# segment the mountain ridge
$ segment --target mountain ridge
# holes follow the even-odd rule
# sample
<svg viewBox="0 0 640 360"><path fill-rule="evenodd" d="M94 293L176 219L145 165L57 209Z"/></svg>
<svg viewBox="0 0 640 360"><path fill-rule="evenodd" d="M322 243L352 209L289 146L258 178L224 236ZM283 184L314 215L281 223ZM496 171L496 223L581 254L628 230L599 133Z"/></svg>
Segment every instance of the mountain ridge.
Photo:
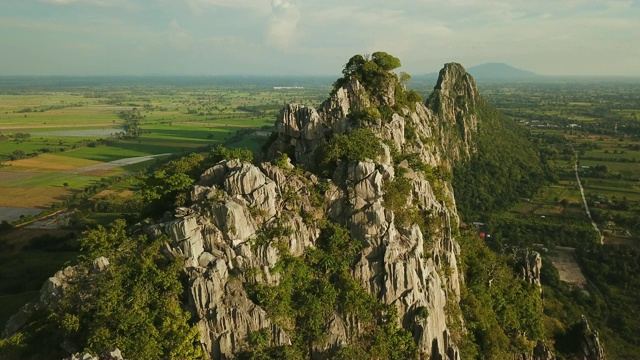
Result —
<svg viewBox="0 0 640 360"><path fill-rule="evenodd" d="M201 350L207 358L411 359L416 357L461 360L461 349L469 350L471 333L486 336L500 340L499 355L519 353L521 359L530 359L534 343L541 340L538 321L540 298L537 260L526 266L529 286L508 272L502 291L515 291L530 300L529 306L516 309L519 299L498 303L501 313L507 308L509 327L501 330L498 315L485 312L492 301L463 300L465 281L473 281L461 260L461 242L473 240L491 260L489 250L472 230L463 236L452 185L454 166L470 160L478 150L475 144L485 106L472 77L459 63L444 64L432 95L424 102L416 92L407 90L393 70L401 65L399 59L380 51L367 58L357 55L350 59L328 98L318 108L296 104L285 105L276 119L276 133L264 147L265 157L256 162L233 152L216 150L194 167L200 175L193 185L171 194L173 206L161 219L143 221L135 226L135 234L144 234L158 248L153 254L165 256L180 270L184 286L181 298L187 312L178 339L187 351ZM5 335L19 335L35 308L44 311L75 288L69 285L78 275L90 281L118 271L116 254L124 256L110 241L90 245L106 256L58 273L43 286L40 299L47 303L27 306L6 325ZM79 349L100 352L102 348L92 348L92 337L106 344L105 336L118 321L86 327L95 333L78 330L76 318L57 313L67 332L62 335ZM474 312L493 319L494 323L486 329L484 316L477 320L475 329L465 329L462 306L482 311ZM170 166L160 174L169 181L188 176L182 166ZM123 354L132 358L143 358L133 345L121 341ZM482 290L491 285L492 279L481 279ZM493 284L492 293L499 292L500 284ZM59 332L56 322L49 331Z"/></svg>
<svg viewBox="0 0 640 360"><path fill-rule="evenodd" d="M547 77L527 70L520 69L506 63L500 62L489 62L469 67L465 71L474 77L474 79L478 81L503 81L534 80L539 80ZM431 82L439 77L437 72L416 76L415 78L421 81L427 81Z"/></svg>

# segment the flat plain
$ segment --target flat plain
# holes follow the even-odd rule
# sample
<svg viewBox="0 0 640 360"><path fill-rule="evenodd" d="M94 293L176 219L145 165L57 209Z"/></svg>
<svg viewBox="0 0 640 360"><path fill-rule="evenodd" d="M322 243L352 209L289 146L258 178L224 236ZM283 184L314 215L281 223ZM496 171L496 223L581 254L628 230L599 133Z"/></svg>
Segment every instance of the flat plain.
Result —
<svg viewBox="0 0 640 360"><path fill-rule="evenodd" d="M73 263L78 251L76 241L83 226L75 223L107 224L124 215L117 213L103 213L92 207L101 199L112 195L124 199L135 196L137 174L142 174L151 166L170 157L208 151L211 146L225 144L230 147L244 146L257 151L270 135L277 115L284 104L294 102L317 106L330 90L331 79L258 78L254 79L142 78L125 79L63 78L23 78L0 82L0 221L13 222L16 227L0 232L0 323L4 323L21 305L36 295L43 282L65 264ZM75 222L67 229L44 229L39 225L52 223L57 214L34 222L39 215L68 213ZM124 125L126 118L134 116L142 132L136 137L125 136ZM274 86L305 85L300 89L274 89Z"/></svg>

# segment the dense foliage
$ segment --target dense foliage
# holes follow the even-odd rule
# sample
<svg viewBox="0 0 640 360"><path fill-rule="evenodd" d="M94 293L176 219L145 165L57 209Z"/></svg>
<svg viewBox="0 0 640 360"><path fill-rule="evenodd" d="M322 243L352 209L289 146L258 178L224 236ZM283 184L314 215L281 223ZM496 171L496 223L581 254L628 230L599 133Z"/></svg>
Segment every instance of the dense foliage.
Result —
<svg viewBox="0 0 640 360"><path fill-rule="evenodd" d="M292 359L304 359L318 353L318 348L327 337L327 328L336 316L357 318L360 323L360 332L353 335L353 341L347 346L329 351L322 355L340 359L410 359L416 357L416 346L410 333L400 328L395 308L381 303L365 290L350 274L350 268L360 250L361 244L350 237L348 230L334 223L325 222L316 248L308 248L303 255L295 257L288 254L285 246L280 248L283 253L274 270L282 276L279 285L270 287L262 283L251 283L246 285L255 301L267 311L273 319L293 337L293 347L267 347L267 341L244 354L245 358L256 359L283 358Z"/></svg>
<svg viewBox="0 0 640 360"><path fill-rule="evenodd" d="M638 296L640 289L640 249L617 245L594 245L581 250L578 255L578 260L587 277L594 282L603 298L608 310L604 319L602 328L607 351L619 358L640 358L640 340L637 335L640 331L640 300Z"/></svg>
<svg viewBox="0 0 640 360"><path fill-rule="evenodd" d="M512 121L506 118L482 99L476 107L478 118L478 132L475 138L477 151L468 162L456 166L454 170L453 184L456 194L457 205L464 218L469 219L483 218L493 211L506 209L520 199L533 196L547 181L547 174L542 165L537 151L527 139L527 132Z"/></svg>
<svg viewBox="0 0 640 360"><path fill-rule="evenodd" d="M467 233L460 237L462 269L464 274L465 284L460 304L468 333L459 335L464 358L475 359L501 359L512 358L514 354L530 352L536 341L543 338L542 309L542 300L537 287L524 281L516 276L510 264L517 260L493 252L484 244L483 240L473 233Z"/></svg>
<svg viewBox="0 0 640 360"><path fill-rule="evenodd" d="M378 109L383 116L393 110L399 110L405 106L413 107L416 102L423 101L418 93L412 90L407 91L401 83L409 81L410 77L407 73L401 73L400 79L393 71L402 65L399 59L385 52L378 51L368 56L356 55L349 59L342 72L343 76L334 83L334 91L353 80L359 81L372 97L375 105L383 105L382 108ZM393 109L387 107L385 98L393 94L394 100Z"/></svg>
<svg viewBox="0 0 640 360"><path fill-rule="evenodd" d="M375 160L381 154L382 150L381 142L370 128L360 128L352 131L346 134L340 134L334 135L328 143L326 143L322 150L322 164L329 164L338 160L355 161Z"/></svg>
<svg viewBox="0 0 640 360"><path fill-rule="evenodd" d="M549 217L531 216L516 216L509 214L493 215L487 224L487 232L491 234L492 238L499 243L505 243L514 246L529 247L535 244L542 244L548 247L561 246L582 247L587 244L595 244L600 240L599 235L589 223L585 222L568 221L561 219Z"/></svg>
<svg viewBox="0 0 640 360"><path fill-rule="evenodd" d="M205 170L220 161L225 160L237 159L247 162L253 162L253 154L250 150L243 148L229 149L223 146L216 146L205 156L198 153L192 153L187 156L172 160L164 164L147 176L143 177L139 183L143 200L146 205L143 211L144 215L157 216L177 206L183 206L188 203L187 193Z"/></svg>
<svg viewBox="0 0 640 360"><path fill-rule="evenodd" d="M77 268L78 275L66 290L59 304L45 313L38 313L22 331L0 343L0 354L10 358L41 358L62 357L60 343L65 342L77 348L96 354L117 346L129 359L168 359L197 358L202 356L197 328L188 325L189 314L182 309L180 298L183 292L179 277L182 264L162 254L160 250L163 239L151 240L145 236L129 237L126 232L126 222L117 219L108 230L102 227L85 232L80 240L84 253ZM100 256L108 257L109 265L101 269L91 262Z"/></svg>
<svg viewBox="0 0 640 360"><path fill-rule="evenodd" d="M141 121L144 117L139 109L135 108L127 111L122 111L117 114L123 121L123 127L125 134L125 138L139 138L142 134Z"/></svg>

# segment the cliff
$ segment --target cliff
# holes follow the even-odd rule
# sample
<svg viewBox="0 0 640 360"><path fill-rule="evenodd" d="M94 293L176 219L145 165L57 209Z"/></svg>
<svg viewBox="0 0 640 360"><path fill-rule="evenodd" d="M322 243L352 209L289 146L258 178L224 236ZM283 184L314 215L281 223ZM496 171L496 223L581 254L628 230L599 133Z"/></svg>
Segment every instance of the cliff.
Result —
<svg viewBox="0 0 640 360"><path fill-rule="evenodd" d="M477 108L480 98L472 77L458 64L446 64L429 99L423 103L417 94L406 90L392 71L400 61L385 53L374 53L369 60L357 55L349 60L328 99L317 108L293 104L283 107L276 121L276 134L265 147L264 162L255 164L228 157L204 171L189 193L190 205L166 214L162 220L139 223L133 231L164 242L161 251L181 264L185 294L182 300L192 317L188 321L196 326L204 353L213 360L250 357L293 358L403 358L460 359L459 347L466 332L459 305L464 281L459 265L460 247L457 239L459 219L451 181L453 167L476 153L474 141L480 125ZM31 315L57 303L79 269L67 268L44 285L40 302L27 305L6 325L5 336L17 332ZM526 254L521 269L525 281L539 285L540 259L538 254ZM88 271L100 272L109 266L109 260L99 257ZM539 342L533 358L549 358L549 349ZM70 346L69 354L79 350Z"/></svg>
<svg viewBox="0 0 640 360"><path fill-rule="evenodd" d="M275 321L247 292L247 284L258 282L275 287L281 280L281 273L275 269L285 253L300 257L307 249L316 247L322 232L322 219L343 225L361 249L350 264L350 274L360 285L381 302L397 308L398 324L411 333L418 346L419 353L445 359L459 359L458 350L450 333L451 319L446 310L447 306L456 306L460 298L460 278L457 262L459 247L452 233L458 223L453 193L447 179L433 175L434 169L451 167L451 161L473 152L471 140L476 118L467 114L477 95L473 81L457 64L447 64L436 87L441 101L434 99L426 106L419 102L396 106L397 82L390 81L374 95L355 78L343 83L318 109L292 104L285 106L276 122L277 138L267 151L268 162L257 165L232 160L220 162L203 174L191 195L195 205L174 215L177 219L151 226L147 230L156 235L165 234L171 238L171 252L185 257L185 270L189 278L189 303L194 313L206 352L214 358L229 358L248 349L251 334L266 330L272 346L291 344L294 328L284 322ZM374 158L352 159L348 154L336 160L324 179L316 166L335 138L352 134L366 126L352 120L352 115L390 104L396 107L383 118L373 118L367 126L381 150ZM327 338L312 347L318 356L347 344L361 332L358 318L335 310L326 324ZM397 205L388 197L400 180L408 186ZM455 122L461 134L443 134L442 121ZM460 138L462 143L450 143L451 138ZM420 166L406 160L417 158ZM465 91L457 89L462 81ZM278 154L291 154L290 159Z"/></svg>

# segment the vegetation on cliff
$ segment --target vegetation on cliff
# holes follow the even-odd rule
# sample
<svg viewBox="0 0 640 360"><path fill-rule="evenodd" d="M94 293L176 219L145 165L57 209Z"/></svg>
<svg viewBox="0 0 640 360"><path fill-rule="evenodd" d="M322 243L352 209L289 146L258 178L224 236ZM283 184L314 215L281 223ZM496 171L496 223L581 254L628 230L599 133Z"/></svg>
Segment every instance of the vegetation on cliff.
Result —
<svg viewBox="0 0 640 360"><path fill-rule="evenodd" d="M291 171L283 155L272 163L287 167L286 177L307 184L298 189L280 184L279 193L268 199L281 201L281 208L272 208L277 226L268 227L264 209L242 207L245 193L223 194L212 184L203 203L226 216L223 224L206 230L234 233L225 250L232 254L245 243L235 235L251 227L256 229L255 238L247 238L253 249L274 250L275 265L269 269L280 280L271 286L256 279L262 268L253 268L242 274L230 272L231 282L241 283L251 302L267 313L271 325L283 330L293 346L274 345L268 328L246 334L250 347L237 356L252 359L286 358L301 359L319 355L343 359L410 359L431 346L435 355L456 350L461 344L464 357L500 358L530 351L535 341L542 337L540 298L535 287L514 276L507 257L492 253L478 237L463 234L461 267L466 279L459 305L454 288L458 285L455 240L448 235L454 217L448 164L427 165L415 148L398 149L393 142L394 130L418 142L416 123L386 129L389 133L384 141L373 124L387 124L419 105L420 98L415 92L407 91L393 70L401 65L397 58L379 51L369 58L356 55L349 60L334 90L356 79L363 85L368 107L348 114L345 132L327 131L318 151L322 176L330 177L340 165L346 174L347 164L371 166L372 182L364 195L348 191L359 178L343 179L336 185L337 198L350 213L337 220L314 208L299 205L312 176L300 181L302 170ZM76 278L57 307L37 316L25 329L0 344L2 350L36 357L40 350L55 354L61 341L72 342L75 347L95 352L117 345L128 358L193 358L201 355L197 332L181 307L185 301L180 276L183 265L162 252L162 239L128 235L123 221L118 221L108 230L100 227L85 233L81 243L86 253L81 260ZM483 103L472 108L480 119L476 151L465 164L455 168L453 178L461 209L469 216L505 206L521 195L534 192L544 181L544 169L537 161L535 150L519 143L524 134ZM195 154L163 164L141 180L144 215L157 217L167 210L192 203L188 191L203 171L220 160L235 158L251 162L250 152L217 148L207 155ZM294 232L287 222L294 214L318 229L320 235L297 256L293 256L284 240ZM368 244L368 238L357 239L342 222L355 227L351 215L379 216L367 210L375 205L381 208L376 233L394 232L393 236L382 235ZM440 312L446 304L448 320L429 324L428 299L415 299L430 291L437 292ZM379 287L394 287L390 305L383 302L384 294L371 294L362 285L375 277ZM332 325L344 330L347 342L326 348L327 341ZM227 262L223 251L211 262L236 272L238 263ZM386 145L392 158L384 164L357 164L383 156ZM454 344L438 343L451 325ZM354 264L363 261L360 271L367 271L364 281L355 277ZM93 261L103 255L110 262L99 271ZM34 342L44 333L52 342L37 348ZM208 276L213 266L198 264L192 266ZM362 209L349 204L349 197L362 199ZM240 164L243 169L265 176L260 169ZM230 225L242 216L246 229ZM418 343L428 326L432 327L426 342ZM247 213L264 223L248 223ZM415 194L418 185L430 194ZM456 99L456 106L465 107L464 99ZM362 254L363 246L369 246L371 252ZM466 329L462 328L461 315L465 318ZM241 208L236 213L228 204ZM431 164L442 159L434 155ZM393 216L395 227L387 224ZM391 273L399 279L388 280Z"/></svg>
<svg viewBox="0 0 640 360"><path fill-rule="evenodd" d="M0 355L4 358L49 358L66 356L59 344L65 343L67 348L85 351L96 354L117 346L129 359L174 359L197 358L202 356L197 329L188 324L190 316L182 307L183 288L180 279L182 264L176 259L172 259L160 250L164 239L151 240L145 236L131 236L127 234L126 223L118 219L108 230L102 227L86 231L80 240L84 252L74 270L74 277L56 306L50 309L43 309L34 314L21 331L0 342ZM106 257L107 262L95 261L100 257Z"/></svg>
<svg viewBox="0 0 640 360"><path fill-rule="evenodd" d="M410 359L416 356L416 345L410 333L396 325L398 321L395 307L385 305L364 289L350 274L350 270L361 248L361 243L352 239L348 230L330 221L325 221L316 248L307 249L303 256L295 256L285 253L276 265L273 272L280 274L282 278L277 286L268 286L263 283L257 282L249 285L248 290L255 302L266 310L280 326L293 336L293 347L267 347L268 340L256 343L256 347L242 355L252 359L269 359L273 358L304 359L314 356L327 356L331 358L350 359L372 358L383 359ZM356 321L363 330L357 334L350 344L327 352L316 348L331 335L326 332L332 321L338 321L336 314Z"/></svg>
<svg viewBox="0 0 640 360"><path fill-rule="evenodd" d="M479 119L477 133L474 138L477 149L470 159L457 165L454 169L453 184L456 194L456 203L463 218L470 220L482 219L486 220L491 213L506 209L520 199L532 197L548 181L545 166L541 163L538 151L527 139L527 131L510 119L505 118L502 114L482 99L477 105L475 110Z"/></svg>
<svg viewBox="0 0 640 360"><path fill-rule="evenodd" d="M487 247L483 240L472 231L460 235L461 255L461 263L465 278L465 284L460 305L465 321L466 334L461 335L461 348L463 357L471 359L496 359L509 358L516 354L530 353L537 340L544 340L542 317L542 299L537 285L527 283L515 274L512 264L516 260L505 254L496 254Z"/></svg>

